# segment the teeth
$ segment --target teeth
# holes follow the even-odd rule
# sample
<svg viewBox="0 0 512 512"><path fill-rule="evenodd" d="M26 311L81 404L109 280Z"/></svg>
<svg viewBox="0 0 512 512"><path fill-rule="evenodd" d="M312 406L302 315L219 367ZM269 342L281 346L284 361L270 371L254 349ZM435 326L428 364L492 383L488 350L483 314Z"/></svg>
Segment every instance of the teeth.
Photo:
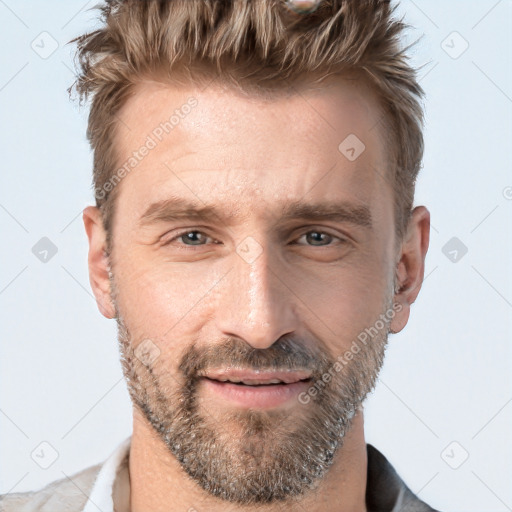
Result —
<svg viewBox="0 0 512 512"><path fill-rule="evenodd" d="M278 379L274 379L265 381L258 380L252 379L254 380L243 380L242 382L245 384L249 385L268 384L275 384L282 383L282 381Z"/></svg>
<svg viewBox="0 0 512 512"><path fill-rule="evenodd" d="M277 379L266 380L256 379L246 379L242 380L235 377L229 378L230 379L221 377L215 380L223 382L242 383L246 385L250 385L273 384L279 384L284 382Z"/></svg>

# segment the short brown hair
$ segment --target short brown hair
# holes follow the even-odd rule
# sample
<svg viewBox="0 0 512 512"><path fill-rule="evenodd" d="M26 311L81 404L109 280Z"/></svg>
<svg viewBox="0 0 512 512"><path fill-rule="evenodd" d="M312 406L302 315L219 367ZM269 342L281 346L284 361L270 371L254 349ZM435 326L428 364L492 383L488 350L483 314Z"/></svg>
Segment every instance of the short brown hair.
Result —
<svg viewBox="0 0 512 512"><path fill-rule="evenodd" d="M93 150L93 184L95 191L102 190L119 165L114 142L119 111L131 94L135 85L143 79L162 75L171 82L185 75L197 81L203 72L248 90L268 91L285 87L301 79L320 81L330 75L355 72L368 82L376 92L384 112L382 130L389 148L391 173L389 177L395 190L395 221L398 240L403 236L412 208L415 183L423 155L423 112L420 101L424 93L416 78L416 72L407 62L406 48L401 48L400 37L407 25L393 17L394 11L389 0L323 0L315 10L307 14L293 12L282 0L107 0L98 6L103 27L71 40L77 43L79 74L69 93L76 87L81 102L92 97L87 136ZM95 194L96 204L101 210L109 248L116 191L116 187L109 193Z"/></svg>

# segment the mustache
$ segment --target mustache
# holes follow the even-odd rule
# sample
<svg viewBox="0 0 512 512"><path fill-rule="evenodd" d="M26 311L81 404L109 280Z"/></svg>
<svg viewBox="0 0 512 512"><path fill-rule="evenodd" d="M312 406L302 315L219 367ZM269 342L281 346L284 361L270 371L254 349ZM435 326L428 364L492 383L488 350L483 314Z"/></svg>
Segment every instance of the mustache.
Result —
<svg viewBox="0 0 512 512"><path fill-rule="evenodd" d="M217 344L199 348L197 345L192 345L183 356L178 368L188 381L199 379L199 372L212 369L234 367L250 370L287 370L292 371L307 370L314 376L320 376L333 361L320 344L316 344L313 348L290 337L282 337L269 347L264 349L257 349L252 347L242 339L230 337Z"/></svg>

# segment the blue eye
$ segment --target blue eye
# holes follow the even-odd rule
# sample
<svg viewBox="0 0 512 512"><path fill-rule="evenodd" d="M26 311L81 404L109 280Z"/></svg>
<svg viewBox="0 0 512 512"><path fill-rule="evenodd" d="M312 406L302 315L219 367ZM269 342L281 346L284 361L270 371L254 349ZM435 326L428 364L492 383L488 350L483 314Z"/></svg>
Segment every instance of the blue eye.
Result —
<svg viewBox="0 0 512 512"><path fill-rule="evenodd" d="M203 235L205 234L199 231L188 231L178 235L169 242L180 239L183 241L187 241L183 244L185 245L189 245L193 246L202 245L201 240L197 240L197 235ZM187 242L191 242L190 244ZM200 242L198 243L195 242Z"/></svg>
<svg viewBox="0 0 512 512"><path fill-rule="evenodd" d="M329 245L329 243L334 237L327 233L319 231L309 231L299 238L306 237L306 240L314 246L320 246ZM327 240L327 244L325 243Z"/></svg>

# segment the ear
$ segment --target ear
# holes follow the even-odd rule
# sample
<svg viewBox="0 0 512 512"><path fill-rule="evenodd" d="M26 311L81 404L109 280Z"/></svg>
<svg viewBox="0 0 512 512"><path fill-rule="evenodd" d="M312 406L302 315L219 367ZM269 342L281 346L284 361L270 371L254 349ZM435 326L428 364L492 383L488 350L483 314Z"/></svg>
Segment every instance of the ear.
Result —
<svg viewBox="0 0 512 512"><path fill-rule="evenodd" d="M413 209L406 233L402 242L396 269L396 288L393 302L397 304L396 313L391 322L391 332L398 333L404 328L408 321L411 305L415 300L420 290L424 277L425 259L429 244L430 222L430 212L423 206L419 206Z"/></svg>
<svg viewBox="0 0 512 512"><path fill-rule="evenodd" d="M90 283L97 302L98 309L106 318L110 319L115 318L115 309L111 299L111 293L109 277L109 259L106 250L106 234L104 229L100 211L97 207L89 206L84 209L83 214L83 220L89 243L88 263Z"/></svg>

